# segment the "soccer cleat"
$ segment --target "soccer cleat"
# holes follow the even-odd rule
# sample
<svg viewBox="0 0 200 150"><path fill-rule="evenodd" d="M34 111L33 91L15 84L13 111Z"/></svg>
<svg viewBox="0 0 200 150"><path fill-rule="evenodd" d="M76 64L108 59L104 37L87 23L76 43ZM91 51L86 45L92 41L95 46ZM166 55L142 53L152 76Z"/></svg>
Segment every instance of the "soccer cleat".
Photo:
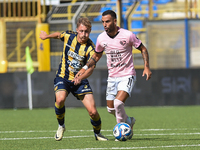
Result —
<svg viewBox="0 0 200 150"><path fill-rule="evenodd" d="M96 140L101 141L105 141L109 140L100 133L99 134L95 134L95 136Z"/></svg>
<svg viewBox="0 0 200 150"><path fill-rule="evenodd" d="M132 132L130 136L128 137L129 141L132 137L133 135L133 127L135 123L135 121L136 121L134 117L130 117L131 121L131 124L129 124L131 128L131 132Z"/></svg>
<svg viewBox="0 0 200 150"><path fill-rule="evenodd" d="M60 141L62 139L65 129L65 127L59 126L57 131L55 135L55 137L56 141Z"/></svg>
<svg viewBox="0 0 200 150"><path fill-rule="evenodd" d="M133 125L135 124L135 120L136 121L134 117L130 117L131 121L131 124L129 124L131 128L132 131L133 129Z"/></svg>

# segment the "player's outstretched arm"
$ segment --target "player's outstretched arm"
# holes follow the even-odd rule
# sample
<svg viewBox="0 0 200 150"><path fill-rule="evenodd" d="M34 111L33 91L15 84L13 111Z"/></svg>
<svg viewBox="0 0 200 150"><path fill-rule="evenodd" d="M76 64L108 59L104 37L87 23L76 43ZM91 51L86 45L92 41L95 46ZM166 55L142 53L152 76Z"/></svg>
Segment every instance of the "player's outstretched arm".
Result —
<svg viewBox="0 0 200 150"><path fill-rule="evenodd" d="M44 40L49 38L53 38L58 39L60 38L60 32L55 32L51 34L48 35L45 31L41 31L40 36L41 39Z"/></svg>
<svg viewBox="0 0 200 150"><path fill-rule="evenodd" d="M141 52L144 62L144 70L142 76L146 76L144 75L148 76L146 78L146 80L149 80L151 78L152 72L150 71L149 62L149 56L148 52L146 48L142 43L139 48L138 48Z"/></svg>

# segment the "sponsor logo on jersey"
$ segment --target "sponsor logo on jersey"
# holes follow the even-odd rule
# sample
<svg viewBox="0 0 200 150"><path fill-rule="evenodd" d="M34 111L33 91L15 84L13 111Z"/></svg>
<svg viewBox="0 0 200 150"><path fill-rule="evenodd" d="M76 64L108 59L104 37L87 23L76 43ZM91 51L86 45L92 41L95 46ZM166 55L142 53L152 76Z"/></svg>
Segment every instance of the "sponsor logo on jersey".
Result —
<svg viewBox="0 0 200 150"><path fill-rule="evenodd" d="M72 69L71 67L68 67L68 70L72 72L78 72L80 70L76 69Z"/></svg>
<svg viewBox="0 0 200 150"><path fill-rule="evenodd" d="M70 56L75 59L80 60L78 61L84 60L85 57L83 56L81 56L74 52L70 51L68 51L67 55Z"/></svg>

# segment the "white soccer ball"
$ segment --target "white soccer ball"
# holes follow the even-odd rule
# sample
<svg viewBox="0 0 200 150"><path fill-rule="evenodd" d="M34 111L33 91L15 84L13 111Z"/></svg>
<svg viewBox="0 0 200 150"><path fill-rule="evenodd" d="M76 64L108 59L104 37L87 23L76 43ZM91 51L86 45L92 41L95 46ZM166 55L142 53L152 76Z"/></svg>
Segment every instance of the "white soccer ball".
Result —
<svg viewBox="0 0 200 150"><path fill-rule="evenodd" d="M131 139L133 135L133 133L130 126L126 123L119 123L116 125L115 126L113 130L113 134L116 139L120 141L126 141L127 139Z"/></svg>

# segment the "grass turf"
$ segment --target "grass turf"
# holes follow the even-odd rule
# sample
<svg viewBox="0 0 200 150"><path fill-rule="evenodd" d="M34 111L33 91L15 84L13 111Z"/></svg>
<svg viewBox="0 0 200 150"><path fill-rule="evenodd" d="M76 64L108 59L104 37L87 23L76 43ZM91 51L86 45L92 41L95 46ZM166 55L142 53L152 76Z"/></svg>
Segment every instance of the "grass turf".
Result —
<svg viewBox="0 0 200 150"><path fill-rule="evenodd" d="M53 108L37 109L30 110L26 109L10 110L12 109L0 109L0 150L47 150L70 149L82 149L86 150L95 149L148 149L157 149L155 150L163 149L172 150L181 149L187 150L191 149L195 150L200 149L200 119L199 121L200 106L175 106L173 107L127 107L125 108L128 115L136 117L136 123L134 126L134 135L132 139L125 142L115 142L112 134L112 130L116 123L115 118L107 112L106 107L101 107L97 108L101 117L102 123L102 134L106 136L110 141L95 141L89 116L85 108L66 108L65 122L66 126L66 130L64 134L64 138L60 141L55 141L54 136L58 126Z"/></svg>

